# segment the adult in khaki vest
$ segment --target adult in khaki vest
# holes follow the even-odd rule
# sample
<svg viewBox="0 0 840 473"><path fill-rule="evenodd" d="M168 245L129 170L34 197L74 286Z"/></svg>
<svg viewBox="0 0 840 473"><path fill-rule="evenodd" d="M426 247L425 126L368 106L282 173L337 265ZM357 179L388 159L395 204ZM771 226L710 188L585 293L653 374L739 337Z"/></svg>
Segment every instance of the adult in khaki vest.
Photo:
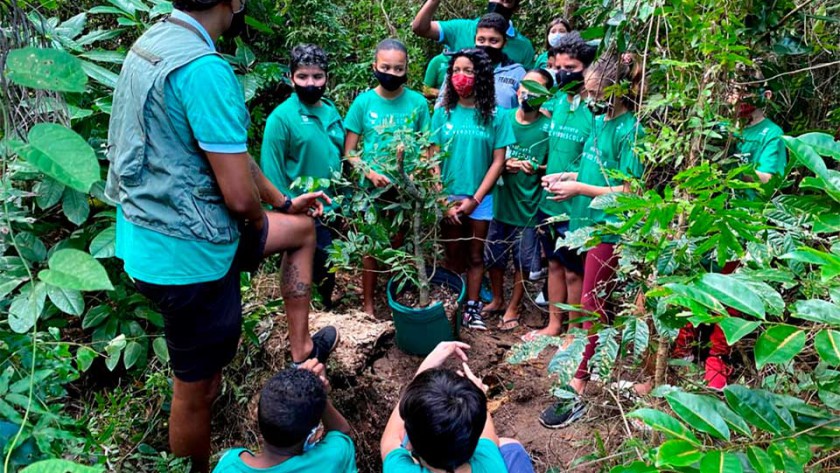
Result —
<svg viewBox="0 0 840 473"><path fill-rule="evenodd" d="M316 358L323 364L339 340L335 328L329 327L309 336L308 317L315 236L313 219L323 212L321 200L330 201L322 192L305 194L292 199L282 194L266 179L247 151L248 116L242 89L230 67L215 50L214 43L221 35L234 36L244 28L244 0L175 0L173 14L147 31L133 45L123 65L115 92L109 135L109 169L106 193L117 205L117 252L138 290L152 301L163 315L174 385L169 426L170 445L174 455L192 457L194 471L209 470L211 405L219 390L222 368L234 358L241 333L242 313L239 280L240 271L254 271L264 255L284 252L282 291L288 320L291 353L294 363ZM276 211L264 211L263 202Z"/></svg>

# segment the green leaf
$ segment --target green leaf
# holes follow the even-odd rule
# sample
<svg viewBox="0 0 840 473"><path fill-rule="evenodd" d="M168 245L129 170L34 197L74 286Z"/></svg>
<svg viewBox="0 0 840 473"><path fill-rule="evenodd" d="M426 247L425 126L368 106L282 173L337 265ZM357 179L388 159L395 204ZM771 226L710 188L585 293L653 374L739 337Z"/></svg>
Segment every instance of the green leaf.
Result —
<svg viewBox="0 0 840 473"><path fill-rule="evenodd" d="M726 406L726 404L719 400L710 398L710 403L721 416L730 428L732 430L744 436L752 438L752 431L746 421L739 415Z"/></svg>
<svg viewBox="0 0 840 473"><path fill-rule="evenodd" d="M730 453L718 451L711 451L704 456L700 462L700 470L704 473L743 473L743 469L738 457Z"/></svg>
<svg viewBox="0 0 840 473"><path fill-rule="evenodd" d="M686 441L696 445L701 444L694 434L678 420L671 416L658 410L646 408L642 408L628 414L627 417L640 419L654 430L661 432L672 438Z"/></svg>
<svg viewBox="0 0 840 473"><path fill-rule="evenodd" d="M760 326L762 322L754 321L748 321L735 317L728 317L718 322L724 334L729 345L733 345L743 337L753 332L756 328Z"/></svg>
<svg viewBox="0 0 840 473"><path fill-rule="evenodd" d="M111 308L105 304L91 308L85 315L82 322L82 328L86 330L98 326L110 316L112 312Z"/></svg>
<svg viewBox="0 0 840 473"><path fill-rule="evenodd" d="M799 300L794 305L793 316L799 318L815 322L833 325L840 326L840 306L824 300L814 299L808 300Z"/></svg>
<svg viewBox="0 0 840 473"><path fill-rule="evenodd" d="M137 361L140 357L144 350L142 346L136 341L130 341L126 346L124 352L124 362L126 369L129 369L136 364Z"/></svg>
<svg viewBox="0 0 840 473"><path fill-rule="evenodd" d="M789 427L779 414L771 400L761 393L739 385L729 385L724 390L724 394L727 402L731 408L740 414L751 424L758 428L778 435Z"/></svg>
<svg viewBox="0 0 840 473"><path fill-rule="evenodd" d="M840 332L833 330L825 329L816 334L814 341L814 346L821 359L827 364L831 366L840 366Z"/></svg>
<svg viewBox="0 0 840 473"><path fill-rule="evenodd" d="M832 157L836 160L840 161L840 142L834 140L834 137L825 133L813 132L815 133L806 133L798 136L796 139L809 145L821 156L828 156Z"/></svg>
<svg viewBox="0 0 840 473"><path fill-rule="evenodd" d="M756 473L775 473L775 467L771 458L764 450L756 446L750 446L747 450L747 457L750 465L754 469Z"/></svg>
<svg viewBox="0 0 840 473"><path fill-rule="evenodd" d="M89 251L94 258L107 258L115 256L116 227L113 223L112 225L100 232L90 243Z"/></svg>
<svg viewBox="0 0 840 473"><path fill-rule="evenodd" d="M9 308L8 325L15 333L24 333L29 331L33 327L43 311L46 299L46 287L43 283L37 282L27 284L13 300Z"/></svg>
<svg viewBox="0 0 840 473"><path fill-rule="evenodd" d="M77 367L79 371L84 372L88 370L95 359L97 355L96 351L86 346L82 346L77 350L76 357L76 361Z"/></svg>
<svg viewBox="0 0 840 473"><path fill-rule="evenodd" d="M52 459L39 461L28 466L21 471L21 473L101 473L105 471L103 467L85 466L68 460L58 459Z"/></svg>
<svg viewBox="0 0 840 473"><path fill-rule="evenodd" d="M31 233L27 232L21 232L16 236L17 246L20 255L27 260L31 262L41 262L47 257L47 250L45 245L38 237Z"/></svg>
<svg viewBox="0 0 840 473"><path fill-rule="evenodd" d="M105 348L105 351L107 355L105 362L107 368L111 371L115 369L119 361L121 355L127 344L124 334L120 334L109 342Z"/></svg>
<svg viewBox="0 0 840 473"><path fill-rule="evenodd" d="M39 278L43 281L58 287L83 291L108 290L114 290L105 268L88 253L73 249L63 249L55 252L49 259L49 269L39 272Z"/></svg>
<svg viewBox="0 0 840 473"><path fill-rule="evenodd" d="M697 284L697 286L709 293L726 306L731 307L745 314L754 316L761 319L765 319L765 309L764 304L760 297L748 286L737 279L728 275L713 273L706 273Z"/></svg>
<svg viewBox="0 0 840 473"><path fill-rule="evenodd" d="M87 195L74 189L66 188L62 201L62 209L66 217L73 223L77 225L80 225L86 221L89 215L90 211Z"/></svg>
<svg viewBox="0 0 840 473"><path fill-rule="evenodd" d="M730 431L728 426L723 417L719 414L711 403L711 399L703 396L676 391L666 395L666 399L671 407L677 415L694 428L718 438L728 440L730 439Z"/></svg>
<svg viewBox="0 0 840 473"><path fill-rule="evenodd" d="M16 146L15 151L29 163L59 182L86 194L93 183L100 180L100 168L93 149L81 136L64 126L51 123L37 123L28 133L28 144Z"/></svg>
<svg viewBox="0 0 840 473"><path fill-rule="evenodd" d="M58 309L67 314L79 316L84 312L84 299L80 291L62 288L47 284L47 294L50 300Z"/></svg>
<svg viewBox="0 0 840 473"><path fill-rule="evenodd" d="M622 334L622 342L626 347L629 343L633 345L633 359L638 360L643 356L649 345L649 328L644 319L629 319Z"/></svg>
<svg viewBox="0 0 840 473"><path fill-rule="evenodd" d="M760 335L756 343L754 352L757 368L761 368L767 364L772 363L784 363L791 360L795 356L804 348L806 341L806 332L789 325L778 325L769 329Z"/></svg>
<svg viewBox="0 0 840 473"><path fill-rule="evenodd" d="M693 464L700 460L703 455L698 445L682 440L668 440L659 447L656 458L656 466L688 466Z"/></svg>
<svg viewBox="0 0 840 473"><path fill-rule="evenodd" d="M169 362L169 357L168 348L164 337L159 337L154 340L152 344L153 350L156 355L162 362L167 363Z"/></svg>
<svg viewBox="0 0 840 473"><path fill-rule="evenodd" d="M602 380L608 379L613 368L618 355L619 347L616 337L618 333L613 327L608 327L598 332L598 338L595 351L588 364L590 372L598 373Z"/></svg>
<svg viewBox="0 0 840 473"><path fill-rule="evenodd" d="M115 89L118 79L118 75L101 66L88 61L81 61L81 66L84 72L87 76L111 89Z"/></svg>
<svg viewBox="0 0 840 473"><path fill-rule="evenodd" d="M548 372L557 376L557 384L564 386L570 382L574 375L582 360L585 347L588 340L586 332L580 329L571 329L568 333L573 336L573 341L564 348L561 345L549 363Z"/></svg>
<svg viewBox="0 0 840 473"><path fill-rule="evenodd" d="M37 89L65 92L84 92L87 80L81 65L81 61L63 50L44 48L28 47L9 51L6 61L5 75L13 82L21 86Z"/></svg>
<svg viewBox="0 0 840 473"><path fill-rule="evenodd" d="M47 209L55 205L61 200L65 187L63 184L49 177L45 177L44 179L38 182L34 190L38 194L36 197L36 203L40 209Z"/></svg>
<svg viewBox="0 0 840 473"><path fill-rule="evenodd" d="M823 182L825 192L833 199L840 202L840 183L834 182L824 161L817 152L815 148L804 141L786 136L782 138L792 155L800 162L813 172Z"/></svg>

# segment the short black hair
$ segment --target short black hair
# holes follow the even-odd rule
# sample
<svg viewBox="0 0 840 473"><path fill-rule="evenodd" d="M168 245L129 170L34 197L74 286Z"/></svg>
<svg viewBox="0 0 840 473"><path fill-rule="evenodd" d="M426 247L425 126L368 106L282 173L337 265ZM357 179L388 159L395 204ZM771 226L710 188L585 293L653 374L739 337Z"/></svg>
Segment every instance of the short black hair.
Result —
<svg viewBox="0 0 840 473"><path fill-rule="evenodd" d="M399 413L405 423L405 429L415 454L421 458L430 466L452 471L467 462L473 455L487 419L487 400L484 392L467 379L448 369L438 368L425 371L416 376L406 389L399 406Z"/></svg>
<svg viewBox="0 0 840 473"><path fill-rule="evenodd" d="M551 73L549 73L546 69L538 68L528 70L528 74L532 73L536 73L542 76L545 82L545 89L551 89L554 85L555 80Z"/></svg>
<svg viewBox="0 0 840 473"><path fill-rule="evenodd" d="M292 75L299 67L312 66L321 68L324 72L328 72L328 61L327 56L323 49L316 45L312 44L298 44L291 51L289 66Z"/></svg>
<svg viewBox="0 0 840 473"><path fill-rule="evenodd" d="M175 0L171 3L175 9L182 11L203 11L212 8L218 4L223 2L225 0Z"/></svg>
<svg viewBox="0 0 840 473"><path fill-rule="evenodd" d="M497 13L488 13L481 16L477 25L477 29L482 28L486 28L493 29L498 32L507 40L506 34L509 27L509 21L507 20L501 15Z"/></svg>
<svg viewBox="0 0 840 473"><path fill-rule="evenodd" d="M549 51L550 57L554 57L560 54L567 54L573 59L581 61L585 67L589 67L595 59L596 51L595 47L586 43L578 32L570 32L560 40L560 42L556 47L552 47Z"/></svg>
<svg viewBox="0 0 840 473"><path fill-rule="evenodd" d="M270 379L262 389L258 407L258 423L264 441L273 446L281 448L294 446L305 440L309 433L318 425L326 407L327 395L322 381L309 370L290 368L279 373Z"/></svg>
<svg viewBox="0 0 840 473"><path fill-rule="evenodd" d="M375 55L381 51L385 51L396 50L401 52L408 56L408 51L405 45L399 40L395 38L388 38L379 42L376 47L375 51Z"/></svg>

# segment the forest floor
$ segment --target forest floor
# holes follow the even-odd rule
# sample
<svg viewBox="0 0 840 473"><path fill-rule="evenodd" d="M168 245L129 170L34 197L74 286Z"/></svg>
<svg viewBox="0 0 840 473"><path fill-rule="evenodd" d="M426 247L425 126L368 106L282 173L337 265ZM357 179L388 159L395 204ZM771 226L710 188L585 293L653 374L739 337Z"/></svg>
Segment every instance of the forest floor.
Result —
<svg viewBox="0 0 840 473"><path fill-rule="evenodd" d="M522 327L510 332L495 330L500 316L488 319L488 332L461 330L462 340L470 345L470 368L489 385L489 405L499 436L512 437L522 442L531 455L537 472L597 471L606 466L601 460L615 453L616 448L636 433L622 419L621 412L632 410L632 403L603 389L594 381L588 391L591 407L583 419L564 429L550 430L539 425L538 415L551 401L550 392L553 381L547 374L547 364L554 352L549 348L539 358L520 365L511 365L506 360L510 350L529 329L542 327L547 322L547 310L532 302L544 282L528 283L526 298L521 314ZM361 313L360 290L354 277L340 274L337 287L338 305L330 312L313 312L310 317L311 331L328 324L338 326L342 339L329 364L332 400L353 426L359 471L363 473L382 471L379 453L379 438L392 409L398 401L402 388L412 377L422 358L403 353L394 343L394 331L384 294L378 301L376 318ZM236 361L225 371L226 383L214 420L214 448L219 450L243 445L258 449L256 405L260 388L266 379L287 365L288 355L285 321L281 309L272 317L264 317L254 331L263 342L259 350L254 344L242 350ZM266 302L280 299L275 276L260 275L252 282L253 296L245 308L246 313L265 307Z"/></svg>

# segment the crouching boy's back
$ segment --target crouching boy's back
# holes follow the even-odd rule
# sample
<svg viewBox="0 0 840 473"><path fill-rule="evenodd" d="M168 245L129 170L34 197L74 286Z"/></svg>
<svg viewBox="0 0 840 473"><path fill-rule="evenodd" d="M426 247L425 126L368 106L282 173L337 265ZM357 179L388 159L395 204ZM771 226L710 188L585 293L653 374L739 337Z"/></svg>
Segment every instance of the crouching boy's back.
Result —
<svg viewBox="0 0 840 473"><path fill-rule="evenodd" d="M355 450L352 440L348 435L350 427L346 420L332 405L327 396L328 385L323 365L313 358L296 369L288 369L271 378L261 392L258 411L259 427L263 440L261 453L254 453L244 448L234 448L224 453L213 473L252 473L256 471L264 473L356 473Z"/></svg>

